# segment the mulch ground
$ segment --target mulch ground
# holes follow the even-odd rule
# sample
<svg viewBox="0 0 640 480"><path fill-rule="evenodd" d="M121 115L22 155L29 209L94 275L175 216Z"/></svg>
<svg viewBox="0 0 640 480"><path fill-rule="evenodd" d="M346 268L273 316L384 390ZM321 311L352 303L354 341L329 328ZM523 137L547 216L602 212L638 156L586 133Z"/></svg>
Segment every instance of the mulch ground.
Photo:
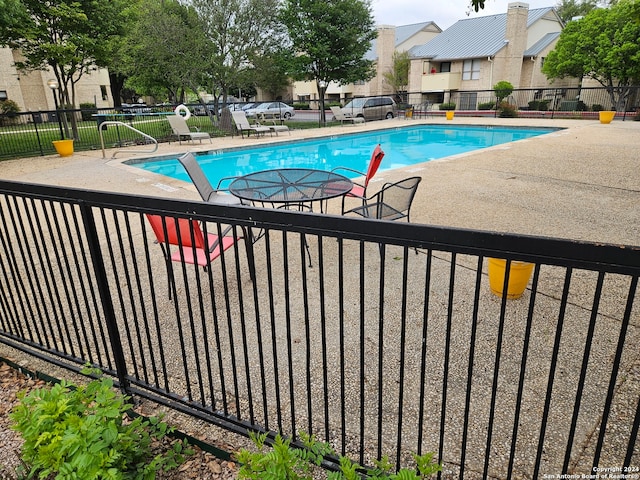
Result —
<svg viewBox="0 0 640 480"><path fill-rule="evenodd" d="M11 422L9 415L12 410L18 403L17 394L21 391L30 391L34 389L43 387L47 384L42 380L28 377L5 363L0 363L0 480L12 480L17 479L16 470L20 465L20 452L22 440L19 434L10 428ZM158 474L157 478L165 480L192 479L205 479L220 480L235 479L237 475L237 469L235 463L219 459L213 455L194 446L194 452L184 464L174 471Z"/></svg>

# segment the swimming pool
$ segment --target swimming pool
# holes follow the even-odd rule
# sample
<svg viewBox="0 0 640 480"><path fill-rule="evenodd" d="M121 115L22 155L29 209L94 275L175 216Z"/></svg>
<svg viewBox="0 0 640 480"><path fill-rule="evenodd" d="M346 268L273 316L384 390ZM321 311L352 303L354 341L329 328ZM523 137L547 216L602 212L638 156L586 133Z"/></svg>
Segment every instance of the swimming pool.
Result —
<svg viewBox="0 0 640 480"><path fill-rule="evenodd" d="M261 170L296 167L330 170L340 165L361 171L366 171L371 154L377 144L381 145L385 155L379 171L404 167L415 164L557 131L557 128L514 128L486 126L421 125L350 134L336 135L314 139L196 153L197 159L212 184L217 185L220 178L239 176ZM175 156L141 160L131 160L125 163L133 166L181 180L190 181L186 172Z"/></svg>

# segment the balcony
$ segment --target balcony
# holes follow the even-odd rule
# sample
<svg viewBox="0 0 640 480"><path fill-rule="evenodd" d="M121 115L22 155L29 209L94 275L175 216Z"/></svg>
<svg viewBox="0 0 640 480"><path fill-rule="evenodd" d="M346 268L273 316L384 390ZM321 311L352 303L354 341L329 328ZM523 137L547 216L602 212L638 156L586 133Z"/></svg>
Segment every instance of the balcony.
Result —
<svg viewBox="0 0 640 480"><path fill-rule="evenodd" d="M446 73L426 74L422 76L421 89L422 92L434 91L457 90L460 88L461 82L461 73L456 73L448 72Z"/></svg>

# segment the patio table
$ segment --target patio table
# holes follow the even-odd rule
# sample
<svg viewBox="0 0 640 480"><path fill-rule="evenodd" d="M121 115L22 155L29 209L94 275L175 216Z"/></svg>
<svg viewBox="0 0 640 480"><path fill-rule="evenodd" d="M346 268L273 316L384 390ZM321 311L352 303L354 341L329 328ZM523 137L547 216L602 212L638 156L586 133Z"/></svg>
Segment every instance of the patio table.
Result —
<svg viewBox="0 0 640 480"><path fill-rule="evenodd" d="M255 172L236 178L229 186L229 192L240 199L252 202L269 203L280 208L288 208L295 207L299 210L307 209L313 212L313 202L320 202L320 211L323 212L323 201L347 194L353 188L353 182L346 177L332 172L317 169L299 168L282 168ZM308 244L305 237L305 243L310 267L312 266L311 255ZM250 233L253 242L259 238Z"/></svg>
<svg viewBox="0 0 640 480"><path fill-rule="evenodd" d="M303 168L282 168L255 172L236 178L229 186L230 193L244 200L255 202L278 204L282 207L289 208L293 205L311 210L314 202L320 202L321 212L323 211L322 203L326 200L344 195L352 189L353 185L352 181L345 176L324 170Z"/></svg>

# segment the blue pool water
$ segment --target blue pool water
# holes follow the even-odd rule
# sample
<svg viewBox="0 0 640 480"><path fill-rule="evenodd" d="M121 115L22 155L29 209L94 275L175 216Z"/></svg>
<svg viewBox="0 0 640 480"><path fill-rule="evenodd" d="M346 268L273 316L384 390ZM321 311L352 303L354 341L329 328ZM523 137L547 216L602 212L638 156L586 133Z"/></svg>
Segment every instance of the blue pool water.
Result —
<svg viewBox="0 0 640 480"><path fill-rule="evenodd" d="M220 178L239 176L266 169L299 167L330 170L341 165L360 171L366 171L371 154L377 144L381 144L385 154L379 171L394 169L483 148L549 133L558 130L551 128L510 128L487 126L422 125L411 127L400 127L364 133L337 135L315 139L229 149L197 153L197 159L212 184L217 185ZM175 156L126 162L134 166L174 178L191 181ZM350 178L358 175L341 172Z"/></svg>

